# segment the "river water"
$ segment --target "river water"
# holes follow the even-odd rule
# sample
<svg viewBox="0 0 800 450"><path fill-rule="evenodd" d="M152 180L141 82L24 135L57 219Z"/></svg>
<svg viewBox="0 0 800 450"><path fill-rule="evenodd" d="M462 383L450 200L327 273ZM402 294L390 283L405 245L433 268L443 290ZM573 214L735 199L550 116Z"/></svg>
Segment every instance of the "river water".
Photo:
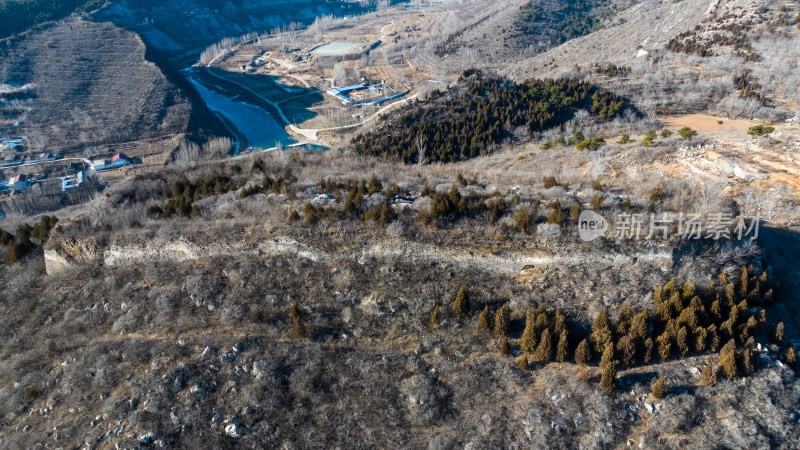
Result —
<svg viewBox="0 0 800 450"><path fill-rule="evenodd" d="M286 146L296 142L272 116L262 108L242 102L235 101L235 97L231 98L210 89L193 78L190 73L184 72L185 76L194 86L209 109L221 114L233 124L236 128L248 140L248 145L256 149L266 149L275 147L279 145Z"/></svg>

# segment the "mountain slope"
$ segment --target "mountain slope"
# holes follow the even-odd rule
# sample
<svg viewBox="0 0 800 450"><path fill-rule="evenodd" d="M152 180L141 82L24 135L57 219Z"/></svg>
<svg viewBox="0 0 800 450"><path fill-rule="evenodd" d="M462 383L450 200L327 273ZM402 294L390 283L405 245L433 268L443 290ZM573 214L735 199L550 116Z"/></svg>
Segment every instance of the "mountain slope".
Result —
<svg viewBox="0 0 800 450"><path fill-rule="evenodd" d="M659 113L716 112L734 117L773 119L793 112L798 106L800 96L797 66L800 53L798 22L800 15L796 2L781 1L767 5L751 0L685 0L678 2L650 0L638 4L618 14L620 24L565 43L546 52L510 65L502 71L517 79L571 75L589 78L632 98L642 110ZM602 73L594 64L604 66L608 64L633 69L617 75Z"/></svg>
<svg viewBox="0 0 800 450"><path fill-rule="evenodd" d="M145 46L136 35L107 23L101 24L75 18L9 39L0 50L2 62L1 82L16 86L30 85L23 98L7 99L1 103L4 119L0 124L0 135L20 135L38 132L45 134L60 147L107 144L161 136L185 131L191 111L191 105L155 65L145 59Z"/></svg>

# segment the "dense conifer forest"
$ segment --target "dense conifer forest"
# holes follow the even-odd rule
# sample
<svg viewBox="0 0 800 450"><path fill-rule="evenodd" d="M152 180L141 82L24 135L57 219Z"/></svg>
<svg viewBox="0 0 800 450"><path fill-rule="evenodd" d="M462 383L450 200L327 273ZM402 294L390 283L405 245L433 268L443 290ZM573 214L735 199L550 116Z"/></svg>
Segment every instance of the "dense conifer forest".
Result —
<svg viewBox="0 0 800 450"><path fill-rule="evenodd" d="M492 146L511 136L515 130L522 128L532 132L542 131L559 125L570 119L576 110L584 109L603 119L611 119L623 111L625 103L621 97L574 78L531 80L520 83L476 71L466 71L456 86L446 91L436 91L425 101L378 129L354 137L351 143L356 153L367 155L380 156L408 163L420 162L421 157L431 162L452 162L470 159L489 152Z"/></svg>

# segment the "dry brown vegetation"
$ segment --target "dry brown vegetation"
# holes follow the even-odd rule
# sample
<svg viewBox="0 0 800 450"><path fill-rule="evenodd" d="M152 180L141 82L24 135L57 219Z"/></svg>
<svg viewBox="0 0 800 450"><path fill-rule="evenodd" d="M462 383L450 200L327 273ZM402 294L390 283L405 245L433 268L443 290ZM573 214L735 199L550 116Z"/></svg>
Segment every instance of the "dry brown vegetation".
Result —
<svg viewBox="0 0 800 450"><path fill-rule="evenodd" d="M530 151L519 161L513 149L458 165L404 166L337 153L272 152L225 162L195 163L139 175L61 220L48 245L48 276L39 255L2 268L3 378L11 381L3 391L5 445L55 440L63 445L135 445L151 441L168 445L348 445L545 445L559 440L565 448L583 444L623 445L629 439L649 445L675 445L690 434L696 443L757 446L789 441L797 434L791 415L799 388L792 369L775 366L784 345L768 341L776 322L792 315L795 283L775 267L785 297L767 311L765 325L753 334L765 350L746 358L748 344L736 354L743 374L750 360L755 372L742 382L721 376L715 386L701 386L700 371L718 357L702 352L680 356L678 332L674 357L626 366L623 345L616 364L618 390L605 394L599 370L589 373L572 363L571 355L599 312L608 306L613 330L624 317L620 304L657 313L651 290L673 277L704 287L724 268L734 279L743 263L771 265L772 252L760 257L755 249L686 248L665 260L602 259L607 251L635 253L648 249L608 242L601 247L579 242L568 218L564 229L547 223L551 200L587 202L598 194L588 176L543 164L547 160L573 165L588 153L568 149ZM508 352L517 356L528 307L560 308L570 329L566 361L545 363L557 354L538 348L527 369L498 351L503 339L479 327L478 313L486 307L493 314L505 304L508 312ZM417 220L418 211L431 211L431 198L420 194L427 187L432 192L506 203L508 209L493 221L483 213L424 225ZM359 216L386 201L386 190L415 200L384 225ZM145 209L189 194L197 211L184 217L149 217ZM194 194L173 187L178 180L208 180L210 176L227 176L234 190L211 193L198 186ZM345 214L349 178L365 182L359 213ZM624 191L606 181L605 189L634 198L632 208L646 207L646 189ZM334 212L311 222L290 220L291 209L307 216L309 206ZM509 225L522 207L533 213L529 232ZM658 377L664 377L667 390L661 402L645 397ZM470 308L459 320L451 308L462 286ZM557 174L557 185L545 190L544 169ZM786 322L784 343L796 339L796 324ZM679 185L663 184L664 199L669 200ZM467 424L484 424L484 433L465 433ZM535 271L525 267L524 257L539 256ZM730 418L724 422L699 415L699 410ZM381 434L353 433L353 429L383 430ZM334 200L318 200L320 192L329 192ZM245 195L255 184L268 188ZM610 201L607 212L624 207ZM430 313L439 305L434 327ZM756 423L761 431L745 435Z"/></svg>

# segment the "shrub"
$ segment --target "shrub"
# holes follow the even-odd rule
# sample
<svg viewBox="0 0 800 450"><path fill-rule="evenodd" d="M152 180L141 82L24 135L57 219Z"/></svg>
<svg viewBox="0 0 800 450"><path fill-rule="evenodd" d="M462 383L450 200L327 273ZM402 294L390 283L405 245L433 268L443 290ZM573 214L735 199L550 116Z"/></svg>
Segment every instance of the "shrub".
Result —
<svg viewBox="0 0 800 450"><path fill-rule="evenodd" d="M591 150L596 150L606 144L604 137L595 137L595 138L583 140L576 145L576 149L582 151L586 149Z"/></svg>
<svg viewBox="0 0 800 450"><path fill-rule="evenodd" d="M663 129L660 134L661 137L665 139L670 137L673 133L668 129Z"/></svg>
<svg viewBox="0 0 800 450"><path fill-rule="evenodd" d="M685 140L687 140L691 139L697 135L697 131L694 130L688 127L684 127L679 130L678 131L679 135Z"/></svg>
<svg viewBox="0 0 800 450"><path fill-rule="evenodd" d="M531 213L524 207L520 207L514 215L513 217L516 223L519 232L527 233L532 223Z"/></svg>
<svg viewBox="0 0 800 450"><path fill-rule="evenodd" d="M600 179L595 179L592 185L592 189L596 191L603 191L605 190L607 186L606 185L602 183Z"/></svg>
<svg viewBox="0 0 800 450"><path fill-rule="evenodd" d="M548 217L547 221L548 223L563 226L565 222L563 216L563 214L560 202L556 200L551 203L551 212Z"/></svg>
<svg viewBox="0 0 800 450"><path fill-rule="evenodd" d="M660 186L655 188L650 192L649 198L652 203L660 203L663 197L663 192L661 187Z"/></svg>
<svg viewBox="0 0 800 450"><path fill-rule="evenodd" d="M635 142L635 140L631 139L629 135L630 134L622 134L621 138L617 141L617 144L626 144Z"/></svg>
<svg viewBox="0 0 800 450"><path fill-rule="evenodd" d="M768 135L776 129L772 127L770 122L766 122L765 124L760 125L756 125L748 129L748 134L755 137Z"/></svg>
<svg viewBox="0 0 800 450"><path fill-rule="evenodd" d="M568 141L568 145L573 146L585 140L583 133L579 130L575 131Z"/></svg>
<svg viewBox="0 0 800 450"><path fill-rule="evenodd" d="M544 189L550 189L554 187L558 186L558 182L554 176L547 176L543 178Z"/></svg>
<svg viewBox="0 0 800 450"><path fill-rule="evenodd" d="M160 206L156 205L151 205L146 211L146 215L147 215L151 217L160 217L163 213L164 212Z"/></svg>
<svg viewBox="0 0 800 450"><path fill-rule="evenodd" d="M655 130L651 130L646 133L646 134L642 142L643 147L648 147L652 145L654 143L656 136L656 132Z"/></svg>

